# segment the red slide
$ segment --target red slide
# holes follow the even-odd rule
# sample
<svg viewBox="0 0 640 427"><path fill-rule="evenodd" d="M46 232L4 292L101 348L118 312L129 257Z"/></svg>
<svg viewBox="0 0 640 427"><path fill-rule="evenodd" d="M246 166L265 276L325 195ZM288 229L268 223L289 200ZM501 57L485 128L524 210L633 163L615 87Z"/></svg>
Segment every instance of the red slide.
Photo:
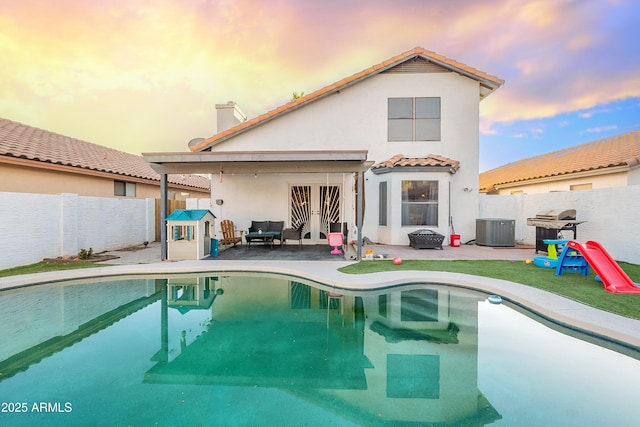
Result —
<svg viewBox="0 0 640 427"><path fill-rule="evenodd" d="M585 245L573 240L567 243L567 246L580 252L585 259L598 276L604 285L606 291L613 293L640 294L640 285L636 285L608 253L598 242L592 241L587 241Z"/></svg>

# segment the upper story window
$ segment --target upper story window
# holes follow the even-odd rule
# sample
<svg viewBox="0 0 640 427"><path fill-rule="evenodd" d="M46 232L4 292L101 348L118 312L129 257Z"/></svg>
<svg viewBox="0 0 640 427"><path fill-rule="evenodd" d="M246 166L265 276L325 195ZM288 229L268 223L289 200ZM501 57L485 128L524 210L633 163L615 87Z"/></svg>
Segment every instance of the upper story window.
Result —
<svg viewBox="0 0 640 427"><path fill-rule="evenodd" d="M114 181L114 196L136 197L136 185L135 183L120 181Z"/></svg>
<svg viewBox="0 0 640 427"><path fill-rule="evenodd" d="M416 98L388 98L388 141L439 141L441 137L440 133L441 125L441 99L438 97L420 97Z"/></svg>

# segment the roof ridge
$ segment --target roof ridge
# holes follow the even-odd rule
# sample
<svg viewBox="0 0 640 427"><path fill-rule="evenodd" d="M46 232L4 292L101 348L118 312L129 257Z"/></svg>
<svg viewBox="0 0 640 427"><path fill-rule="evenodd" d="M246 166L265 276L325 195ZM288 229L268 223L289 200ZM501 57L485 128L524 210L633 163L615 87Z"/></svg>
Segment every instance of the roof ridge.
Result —
<svg viewBox="0 0 640 427"><path fill-rule="evenodd" d="M214 135L189 148L193 152L202 151L219 143L236 134L241 133L267 122L281 115L294 110L339 90L349 86L391 67L416 55L420 55L448 66L473 75L479 78L490 82L497 86L504 84L503 80L484 72L421 47L414 48L389 58L305 95L284 104Z"/></svg>

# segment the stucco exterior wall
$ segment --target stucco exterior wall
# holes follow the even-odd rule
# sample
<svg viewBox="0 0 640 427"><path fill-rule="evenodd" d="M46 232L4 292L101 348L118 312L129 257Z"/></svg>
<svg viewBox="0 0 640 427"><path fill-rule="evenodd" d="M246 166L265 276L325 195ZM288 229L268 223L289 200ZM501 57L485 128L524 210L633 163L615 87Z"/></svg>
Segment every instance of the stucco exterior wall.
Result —
<svg viewBox="0 0 640 427"><path fill-rule="evenodd" d="M67 193L58 195L0 192L0 232L3 237L0 260L0 269L35 263L47 258L54 258L60 256L76 256L80 250L92 248L95 253L137 245L145 241L153 241L155 234L155 204L153 199L130 199L85 197Z"/></svg>
<svg viewBox="0 0 640 427"><path fill-rule="evenodd" d="M460 162L460 169L451 177L451 212L456 215L456 233L468 235L475 234L475 219L477 215L477 205L479 118L479 88L477 82L454 73L433 73L429 74L380 74L306 106L216 146L215 151L296 150L368 150L368 160L376 162L384 161L398 153L410 157L421 157L430 154L442 155ZM441 140L424 142L387 142L388 97L441 97ZM264 186L265 181L261 179L245 187L237 186L231 194L225 187L228 181L226 175L221 186L214 177L212 184L212 200L222 198L230 201L229 193L249 204L258 203L264 214L286 218L288 204L276 205L286 201L286 186L268 178L269 188ZM405 230L379 234L376 199L371 197L378 192L377 181L368 171L365 176L365 192L366 204L363 234L374 241L389 243L388 238L399 239ZM225 214L237 216L245 224L247 218L233 206ZM448 215L441 215L438 230L448 230ZM287 182L303 179L303 173L295 177L287 177ZM474 190L469 194L463 192L464 187ZM271 195L267 204L266 194ZM441 199L448 206L449 201ZM245 196L240 194L250 192Z"/></svg>
<svg viewBox="0 0 640 427"><path fill-rule="evenodd" d="M140 199L153 198L160 198L160 183L148 184L141 180L126 176L116 177L114 175L102 174L92 171L86 174L82 173L74 173L53 169L45 169L0 163L0 176L12 178L0 180L0 192L18 192L44 194L50 194L73 193L81 196L114 197L114 180L136 183L136 198ZM170 199L181 200L191 197L209 197L209 192L195 189L184 189L169 185Z"/></svg>
<svg viewBox="0 0 640 427"><path fill-rule="evenodd" d="M516 185L499 189L499 195L509 195L515 192L520 192L528 194L536 194L549 192L570 191L572 185L591 185L591 189L596 189L614 187L619 187L628 185L628 174L625 172L612 173L614 174L584 176L578 177L572 177L565 179L559 179L551 181L546 181L534 183Z"/></svg>
<svg viewBox="0 0 640 427"><path fill-rule="evenodd" d="M212 193L211 211L217 218L217 238L223 238L219 225L222 220L227 219L233 221L236 229L247 231L251 224L251 220L260 221L264 220L285 221L285 228L291 227L290 206L290 185L338 185L346 191L342 208L343 222L349 222L351 232L355 226L355 195L353 174L318 174L309 174L224 175L221 183L216 180ZM218 199L222 200L222 205L215 204Z"/></svg>
<svg viewBox="0 0 640 427"><path fill-rule="evenodd" d="M628 180L628 185L640 185L640 165L638 165L634 167L628 172L627 178Z"/></svg>
<svg viewBox="0 0 640 427"><path fill-rule="evenodd" d="M379 241L393 245L409 245L408 233L425 228L433 230L445 236L449 236L450 232L449 223L449 217L453 216L455 226L455 219L454 212L448 202L451 190L450 181L450 174L444 172L436 173L420 172L414 173L398 172L371 176L371 190L367 193L367 210L371 210L375 217L375 224L377 228L377 237ZM415 180L438 181L439 194L438 215L438 227L414 226L402 226L402 203L391 203L392 200L401 200L402 194L402 180ZM386 226L378 225L379 199L379 183L387 181L388 201L388 207L387 211L388 221ZM476 194L469 192L460 191L460 194L453 195L453 198L465 198L476 201ZM473 234L465 230L465 235L462 239ZM456 234L460 233L456 225ZM459 199L457 204L462 204Z"/></svg>
<svg viewBox="0 0 640 427"><path fill-rule="evenodd" d="M539 194L530 194L506 196L494 195L480 195L479 218L491 218L496 217L514 219L516 224L515 236L516 242L535 245L535 227L526 225L526 219L534 216L541 211L555 209L576 209L577 220L586 222L577 226L577 240L581 242L592 240L600 242L614 259L640 265L640 231L637 226L640 209L640 186L630 186L613 188L566 192L558 192ZM564 231L565 238L572 238L573 234L568 231Z"/></svg>

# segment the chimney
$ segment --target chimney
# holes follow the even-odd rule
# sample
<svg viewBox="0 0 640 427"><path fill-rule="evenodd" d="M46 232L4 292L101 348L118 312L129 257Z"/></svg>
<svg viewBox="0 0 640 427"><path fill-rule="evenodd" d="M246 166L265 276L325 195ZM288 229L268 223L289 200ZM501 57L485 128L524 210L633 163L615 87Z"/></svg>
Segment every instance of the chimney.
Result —
<svg viewBox="0 0 640 427"><path fill-rule="evenodd" d="M236 102L232 101L229 101L225 104L217 104L215 105L217 112L217 133L219 133L229 129L247 120L246 116L237 106Z"/></svg>

